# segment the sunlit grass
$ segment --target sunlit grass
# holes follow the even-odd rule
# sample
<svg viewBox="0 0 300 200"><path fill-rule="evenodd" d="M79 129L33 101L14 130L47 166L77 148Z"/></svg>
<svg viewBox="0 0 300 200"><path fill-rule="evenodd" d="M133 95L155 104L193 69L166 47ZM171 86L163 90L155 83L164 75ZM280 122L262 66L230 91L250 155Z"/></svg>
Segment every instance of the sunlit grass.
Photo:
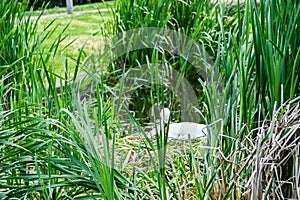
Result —
<svg viewBox="0 0 300 200"><path fill-rule="evenodd" d="M60 43L52 66L53 72L60 74L64 74L64 64L66 58L70 59L70 67L71 72L75 67L75 61L79 54L80 49L85 45L83 58L89 56L94 53L98 53L99 49L103 49L104 44L104 40L102 34L103 28L103 24L111 18L111 14L109 10L101 12L92 12L82 13L78 15L69 15L59 16L53 17L45 15L39 20L38 25L38 31L40 32L51 23L51 27L55 28L50 37L42 44L41 48L49 49L50 47L56 39L58 34L64 30L63 39ZM68 26L66 29L66 24Z"/></svg>

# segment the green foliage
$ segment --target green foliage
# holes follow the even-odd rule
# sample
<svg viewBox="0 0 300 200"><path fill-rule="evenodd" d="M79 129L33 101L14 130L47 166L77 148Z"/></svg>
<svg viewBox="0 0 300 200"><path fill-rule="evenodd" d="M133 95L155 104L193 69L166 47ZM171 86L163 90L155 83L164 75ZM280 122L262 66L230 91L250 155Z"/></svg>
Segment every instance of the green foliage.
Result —
<svg viewBox="0 0 300 200"><path fill-rule="evenodd" d="M297 6L296 1L291 1L279 4L277 1L272 0L265 2L261 2L260 12L252 2L251 7L251 17L253 33L254 52L256 69L255 73L257 76L258 101L262 103L263 109L271 113L274 108L274 103L277 102L277 107L285 101L299 95L299 81L298 81L300 73L299 69L300 61L300 53L299 49L300 41L299 31L300 19L299 2Z"/></svg>
<svg viewBox="0 0 300 200"><path fill-rule="evenodd" d="M218 47L218 37L220 29L220 25L216 23L217 19L217 14L220 10L217 4L207 0L203 1L195 1L191 0L185 1L178 1L168 0L162 1L154 0L148 1L134 0L128 1L126 0L116 1L116 11L114 15L115 23L114 21L113 33L117 34L126 31L146 27L154 27L172 29L184 34L202 45L212 58L216 56ZM201 105L203 101L203 94L202 89L199 85L198 79L203 78L199 73L195 73L193 66L181 57L173 54L167 51L162 52L158 51L158 56L156 56L157 52L150 49L144 49L131 52L119 59L108 69L113 75L107 78L109 83L114 83L118 81L123 70L138 68L139 65L147 64L147 60L164 63L170 65L184 76L193 87L199 99ZM226 9L223 14L232 14L224 21L222 29L227 32L231 31L231 27L236 23L234 10ZM133 110L139 111L141 106L147 111L152 106L145 101L137 101L132 106ZM136 96L145 96L145 99L150 99L150 94L145 94L143 90L136 90ZM203 108L202 112L206 112ZM202 123L205 120L201 119Z"/></svg>
<svg viewBox="0 0 300 200"><path fill-rule="evenodd" d="M243 5L232 6L206 1L157 1L123 0L116 2L115 23L112 32L117 33L136 28L152 26L173 29L185 34L203 45L215 62L214 67L221 75L219 80L209 80L205 84L184 59L167 52L152 50L131 52L112 65L110 71L104 75L97 76L86 69L84 44L75 58L63 60L64 73L56 74L52 69L61 44L66 38L65 33L70 25L58 30L53 19L41 30L37 29L41 15L35 20L30 19L32 12L26 13L17 1L3 0L0 4L0 195L1 199L144 199L237 199L300 198L293 186L299 184L299 97L300 87L299 76L300 50L299 45L300 5L297 0L288 1L268 0L260 4L250 1ZM156 139L148 138L145 130L139 119L141 115L137 112L129 113L130 125L137 127L140 136L123 134L124 129L129 132L130 127L126 126L119 120L112 102L117 96L115 83L109 81L123 80L119 69L137 70L143 64L156 64L169 64L188 78L194 77L194 89L200 91L199 103L205 103L208 109L205 117L208 123L213 123L206 141L171 141L160 134ZM140 95L150 106L158 103L175 108L179 106L174 94L158 84L143 86L142 90L133 92L133 103L138 102ZM81 69L88 73L95 84L87 93L75 84ZM160 76L153 66L152 79ZM148 109L140 105L134 109L144 111ZM224 90L220 91L218 81L222 81ZM138 157L138 162L133 161L131 169L128 163ZM75 67L74 71L70 69L70 59ZM121 82L119 87L124 88L126 84ZM81 87L86 87L82 81ZM84 98L78 95L84 93Z"/></svg>
<svg viewBox="0 0 300 200"><path fill-rule="evenodd" d="M0 71L0 199L29 199L33 198L40 199L66 199L70 197L79 198L100 198L112 199L111 191L116 190L116 197L121 197L117 189L110 187L116 178L117 186L125 190L128 184L127 180L118 173L113 173L111 168L96 160L90 153L83 143L83 139L79 137L77 127L72 122L69 115L61 112L62 108L69 111L74 111L73 100L71 94L74 90L74 85L70 84L69 60L64 61L64 73L60 75L54 73L51 69L58 49L65 38L64 33L68 27L68 24L57 34L53 19L42 30L38 30L37 25L43 12L35 19L31 19L32 11L28 13L23 9L19 10L17 1L2 1L0 5L1 21L0 39L1 44ZM81 47L73 74L75 79L84 52ZM55 33L55 38L52 44L42 45ZM102 181L102 177L107 178Z"/></svg>
<svg viewBox="0 0 300 200"><path fill-rule="evenodd" d="M213 145L220 148L222 153L220 158L214 161L215 163L211 165L211 160L208 161L208 168L215 166L221 167L214 172L219 176L223 177L219 186L222 193L228 198L236 198L240 195L238 191L238 183L242 185L246 184L243 179L236 181L232 181L237 179L236 172L240 172L239 176L245 177L250 176L255 164L246 163L250 161L251 153L246 151L239 153L239 150L244 146L249 146L259 152L259 146L253 147L250 141L256 141L257 133L256 128L260 128L266 121L273 120L275 111L285 102L299 96L299 88L300 84L299 79L299 34L297 34L300 21L299 17L300 11L300 4L296 1L290 1L286 4L271 0L269 1L261 1L261 5L253 1L246 2L244 14L238 13L238 22L230 34L222 30L219 46L219 53L216 59L216 66L224 70L225 90L220 93L216 93L208 91L206 96L210 99L222 96L222 99L219 98L221 111L213 119L224 118L223 136L219 136L219 140ZM281 167L286 170L298 167L290 162L289 164L282 164ZM293 171L288 175L283 175L277 178L280 180L286 180L292 177ZM226 18L221 11L219 15L219 22L221 26ZM208 152L209 157L218 155L220 151ZM249 158L249 160L244 162L245 166L240 166L239 162L245 158ZM282 195L288 198L292 198L291 193L283 192ZM215 104L209 104L211 112L215 110ZM282 190L289 191L293 190L290 185L288 190L282 185ZM275 195L270 191L265 191L267 196ZM292 138L289 142L296 140L297 133ZM269 140L268 135L266 135L264 141ZM259 192L264 193L261 187ZM272 176L272 180L277 179ZM248 138L252 138L249 142Z"/></svg>
<svg viewBox="0 0 300 200"><path fill-rule="evenodd" d="M127 1L116 2L115 31L117 33L137 28L148 27L156 27L174 29L187 35L202 44L215 61L215 66L221 74L221 80L215 80L207 88L203 82L205 99L208 108L207 119L209 123L217 123L212 128L212 132L206 144L211 148L205 152L203 175L198 189L201 199L212 197L237 199L242 197L247 178L251 173L255 164L248 163L252 156L250 151L238 151L244 147L252 149L252 140L256 141L257 133L254 129L260 127L263 122L272 119L274 112L285 102L299 96L300 83L299 78L299 41L300 5L298 1L283 2L274 0L263 1L259 4L253 1L248 1L243 5L238 1L236 7L220 3L212 5L210 1L141 1L137 0ZM180 63L179 58L164 51L162 57L176 69L180 71L184 70L187 79L196 74ZM152 51L142 52L137 51L128 55L121 62L128 63L130 67L134 66L136 61L143 63L144 55L152 55ZM292 188L287 186L282 194L287 197L291 197ZM290 162L282 167L297 169L297 165ZM279 177L280 180L286 180L294 175L290 169L291 174ZM219 84L222 80L224 91L218 91ZM218 119L222 119L222 124L218 123ZM275 195L268 191L266 195ZM265 136L264 141L268 140L268 136ZM292 138L297 139L297 134Z"/></svg>
<svg viewBox="0 0 300 200"><path fill-rule="evenodd" d="M165 0L164 1L154 0L145 1L139 0L122 0L116 2L115 25L115 29L116 33L137 28L148 27L155 27L172 29L183 33L199 43L204 45L207 51L212 55L216 55L218 36L220 29L220 24L216 23L217 19L217 15L220 11L219 6L215 3L213 3L209 0L200 1L190 0L185 1ZM230 9L223 10L223 14L227 16L222 25L225 32L230 32L232 27L236 24L236 19L235 17L236 9Z"/></svg>

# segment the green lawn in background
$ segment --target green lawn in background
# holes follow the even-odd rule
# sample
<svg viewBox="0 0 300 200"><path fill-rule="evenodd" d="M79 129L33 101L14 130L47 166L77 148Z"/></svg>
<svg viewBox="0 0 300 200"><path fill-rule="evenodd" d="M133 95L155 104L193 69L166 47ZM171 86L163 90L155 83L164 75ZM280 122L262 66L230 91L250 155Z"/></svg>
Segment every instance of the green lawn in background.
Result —
<svg viewBox="0 0 300 200"><path fill-rule="evenodd" d="M103 27L103 24L109 20L111 16L109 6L113 4L110 1L108 4L104 3L100 3L77 6L74 7L74 12L71 16L60 12L62 9L55 10L55 9L46 10L45 14L40 18L38 26L40 33L52 22L50 30L55 29L50 38L44 42L42 48L49 49L53 43L58 37L61 32L66 29L62 36L64 39L59 46L58 52L54 58L52 68L48 70L61 75L64 74L64 69L66 57L70 61L68 64L70 72L75 66L75 61L72 60L76 60L82 47L86 43L84 50L85 56L88 56L97 51L103 47L103 38L101 34L101 27ZM57 10L57 13L53 12Z"/></svg>
<svg viewBox="0 0 300 200"><path fill-rule="evenodd" d="M105 9L114 5L114 1L105 1L102 3L94 3L82 5L74 5L73 10L74 12L90 10ZM67 8L65 7L59 7L55 8L46 9L45 14L52 14L63 13L67 13ZM33 12L33 15L38 15L41 11L38 10Z"/></svg>

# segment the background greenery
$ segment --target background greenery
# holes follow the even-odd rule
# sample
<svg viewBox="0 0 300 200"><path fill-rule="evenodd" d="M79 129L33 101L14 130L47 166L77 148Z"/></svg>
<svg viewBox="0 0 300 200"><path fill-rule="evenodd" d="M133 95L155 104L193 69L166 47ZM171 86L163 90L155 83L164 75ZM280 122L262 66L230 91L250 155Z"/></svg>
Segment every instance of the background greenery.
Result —
<svg viewBox="0 0 300 200"><path fill-rule="evenodd" d="M28 8L40 9L44 6L47 5L50 7L48 8L61 7L66 7L66 1L64 0L24 0L22 1L28 3ZM73 5L81 5L94 3L105 2L102 0L73 0Z"/></svg>
<svg viewBox="0 0 300 200"><path fill-rule="evenodd" d="M0 199L97 199L238 199L299 198L300 156L299 137L300 43L299 33L300 21L300 3L296 0L289 1L269 0L258 3L249 0L245 4L229 5L219 2L174 1L170 0L159 1L121 0L115 3L113 13L89 14L53 19L43 18L44 9L35 19L30 18L37 13L27 11L16 1L3 0L0 4L0 96ZM184 141L168 141L161 136L155 139L147 138L147 130L136 111L143 109L135 107L129 112L130 124L118 120L113 101L118 93L116 81L122 80L123 72L138 69L140 64L150 62L155 64L162 61L184 74L198 92L200 105L204 105L206 124L213 124L206 140ZM201 44L215 62L214 67L221 75L220 80L209 80L209 88L183 59L168 52L153 50L131 52L107 68L97 61L102 57L98 54L91 55L96 48L92 45L111 35L135 28L148 26L174 29L187 35ZM159 103L167 106L176 104L176 96L163 85L150 85L145 88L136 88L137 106ZM90 74L85 78L94 84L91 91L82 91L76 86L89 63L103 74ZM127 133L134 125L139 133ZM224 90L217 90L221 80ZM82 29L81 23L85 27L88 22L90 29ZM181 118L178 112L174 120ZM159 76L158 71L152 76Z"/></svg>

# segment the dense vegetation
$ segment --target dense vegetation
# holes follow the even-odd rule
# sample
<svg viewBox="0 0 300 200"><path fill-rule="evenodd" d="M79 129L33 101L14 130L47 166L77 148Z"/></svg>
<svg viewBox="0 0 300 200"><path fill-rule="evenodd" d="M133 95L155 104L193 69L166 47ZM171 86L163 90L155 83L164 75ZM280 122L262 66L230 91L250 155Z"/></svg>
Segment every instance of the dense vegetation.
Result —
<svg viewBox="0 0 300 200"><path fill-rule="evenodd" d="M86 60L85 43L79 51L78 58L64 60L64 72L58 75L51 70L68 26L63 29L50 46L43 44L53 37L56 29L52 21L39 33L37 27L39 19L30 19L31 12L26 12L17 1L3 0L0 4L0 96L0 199L68 199L73 198L130 199L263 199L300 198L300 165L299 126L300 114L299 105L300 83L300 3L296 0L287 1L267 0L258 4L252 0L243 4L229 5L207 1L188 0L184 1L164 0L123 0L117 1L110 26L106 24L104 35L115 34L138 28L152 27L172 29L185 35L200 44L214 62L208 68L209 73L217 72L219 76L207 80L195 71L192 64L185 62L185 58L160 48L138 50L119 57L105 66L106 56L115 53L116 44L102 54L95 53ZM204 121L211 126L209 134L205 140L185 141L169 141L162 137L148 139L141 114L136 111L149 112L149 105L170 106L173 110L181 109L175 93L166 87L166 82L155 66L161 63L172 67L188 80L197 93L198 103L203 106ZM127 88L126 77L132 71L143 69L144 65L154 72L148 77L160 77L161 84L139 83L142 76L130 81L132 88ZM124 104L122 93L127 90L134 98L129 100L129 110L123 110L118 106ZM117 37L119 46L125 48L131 45ZM121 113L129 115L125 125ZM71 62L75 67L74 71L69 69ZM177 113L175 121L179 119L181 113ZM177 78L178 83L183 79ZM60 83L57 88L57 79Z"/></svg>

